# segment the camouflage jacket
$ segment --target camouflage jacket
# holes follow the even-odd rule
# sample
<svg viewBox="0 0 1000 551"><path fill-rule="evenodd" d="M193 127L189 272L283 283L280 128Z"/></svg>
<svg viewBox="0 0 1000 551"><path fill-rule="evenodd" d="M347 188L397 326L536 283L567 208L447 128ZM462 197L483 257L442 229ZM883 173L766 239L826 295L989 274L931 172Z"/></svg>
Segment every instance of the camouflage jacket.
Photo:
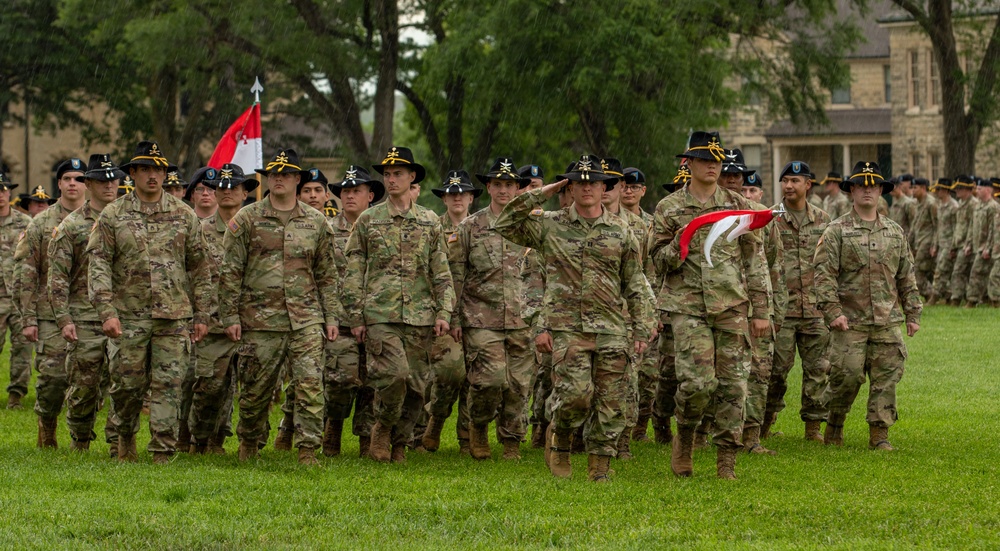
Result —
<svg viewBox="0 0 1000 551"><path fill-rule="evenodd" d="M829 224L822 237L815 257L817 297L827 325L843 314L851 326L861 325L874 326L898 325L902 321L919 323L922 306L916 283L912 256L902 230L892 219L879 215L870 230L857 213L853 212Z"/></svg>
<svg viewBox="0 0 1000 551"><path fill-rule="evenodd" d="M828 214L831 220L836 219L845 214L849 213L852 209L852 204L849 198L842 192L835 196L829 195L823 200L821 210Z"/></svg>
<svg viewBox="0 0 1000 551"><path fill-rule="evenodd" d="M449 245L449 260L457 301L455 310L458 324L467 327L502 330L523 328L527 325L524 320L523 260L530 250L509 241L491 228L497 218L492 212L491 207L487 207L469 216L447 238Z"/></svg>
<svg viewBox="0 0 1000 551"><path fill-rule="evenodd" d="M918 251L929 251L931 247L936 245L936 235L938 220L938 211L937 204L929 194L923 201L917 201L917 208L915 217L909 235L909 242L915 255Z"/></svg>
<svg viewBox="0 0 1000 551"><path fill-rule="evenodd" d="M50 303L54 313L56 322L60 328L72 323L83 321L95 322L100 320L99 314L89 300L88 291L88 271L89 259L86 253L88 241L92 230L100 213L94 211L88 201L84 206L69 214L55 230L48 246L48 276L47 285Z"/></svg>
<svg viewBox="0 0 1000 551"><path fill-rule="evenodd" d="M405 211L400 211L387 200L364 211L358 218L348 241L346 252L348 266L343 288L343 298L349 327L382 323L398 323L416 326L433 326L438 319L450 322L455 300L455 295L447 255L447 246L437 215L428 209L415 204Z"/></svg>
<svg viewBox="0 0 1000 551"><path fill-rule="evenodd" d="M347 265L346 250L347 244L353 228L353 225L349 223L342 210L329 220L334 236L334 257L337 267L340 280L343 282L346 275Z"/></svg>
<svg viewBox="0 0 1000 551"><path fill-rule="evenodd" d="M771 300L768 290L768 270L762 248L762 236L756 232L750 232L731 242L724 238L718 240L711 251L714 267L709 266L703 252L703 245L709 232L707 227L693 234L687 259L680 259L679 235L691 220L700 215L720 210L751 209L751 204L742 196L717 185L714 195L704 204L693 197L687 187L666 197L657 205L649 247L660 282L658 309L696 316L713 315L749 303L755 319L770 320Z"/></svg>
<svg viewBox="0 0 1000 551"><path fill-rule="evenodd" d="M824 199L814 192L807 193L807 202L816 208L822 210Z"/></svg>
<svg viewBox="0 0 1000 551"><path fill-rule="evenodd" d="M216 289L212 285L213 273L218 270L208 251L199 220L191 208L175 197L163 192L152 213L145 213L140 199L132 191L107 206L101 213L88 241L87 252L90 258L88 269L88 293L103 322L113 318L128 319L157 319L178 320L192 318L196 324L206 324L217 299Z"/></svg>
<svg viewBox="0 0 1000 551"><path fill-rule="evenodd" d="M654 321L649 286L642 271L639 244L624 222L604 209L600 217L590 223L579 216L575 207L546 212L541 206L548 200L539 188L518 196L503 209L494 226L500 234L514 243L537 250L543 258L546 271L542 314L547 329L551 330L628 336L624 311L629 313L632 333L635 340L649 341Z"/></svg>
<svg viewBox="0 0 1000 551"><path fill-rule="evenodd" d="M787 317L798 318L820 318L822 314L817 307L814 282L815 268L813 261L819 240L831 220L829 215L822 210L814 208L810 203L806 205L806 224L797 228L793 217L789 215L784 216L772 223L775 227L782 241L784 260L784 272L788 296ZM787 208L782 203L771 209Z"/></svg>
<svg viewBox="0 0 1000 551"><path fill-rule="evenodd" d="M47 209L33 218L19 240L14 254L15 272L15 301L18 306L24 327L38 326L38 320L55 321L55 315L49 301L47 282L49 265L48 254L48 245L55 232L57 227L71 212L63 207L62 203L58 201Z"/></svg>
<svg viewBox="0 0 1000 551"><path fill-rule="evenodd" d="M908 236L913 226L914 221L916 217L918 204L916 200L905 195L901 195L899 198L893 197L893 202L889 209L889 217L894 221L902 228L904 235Z"/></svg>
<svg viewBox="0 0 1000 551"><path fill-rule="evenodd" d="M31 217L19 211L13 207L10 207L10 215L0 218L0 256L0 277L3 281L0 285L0 298L12 297L15 283L14 278L15 265L14 258L15 249L20 235L26 230L32 219Z"/></svg>
<svg viewBox="0 0 1000 551"><path fill-rule="evenodd" d="M953 198L949 197L948 201L944 203L939 202L937 207L938 221L935 236L935 243L938 249L938 254L947 253L952 249L956 215L958 208L958 202Z"/></svg>
<svg viewBox="0 0 1000 551"><path fill-rule="evenodd" d="M767 263L769 276L768 280L771 298L770 309L772 320L778 326L782 325L787 313L789 297L785 275L785 265L783 243L775 220L771 223L757 231L762 233L763 250ZM749 200L752 210L770 210L766 206Z"/></svg>
<svg viewBox="0 0 1000 551"><path fill-rule="evenodd" d="M955 251L961 251L967 245L971 246L972 234L972 226L975 210L979 203L978 199L974 197L970 197L965 201L959 201L955 213L954 229L951 244L951 249Z"/></svg>
<svg viewBox="0 0 1000 551"><path fill-rule="evenodd" d="M224 239L227 228L226 224L216 211L216 213L200 221L205 240L207 245L207 249L215 265L221 268L224 255ZM209 315L209 332L216 334L221 334L224 330L218 311L218 302L215 301L212 310ZM218 289L218 275L213 282L213 288Z"/></svg>
<svg viewBox="0 0 1000 551"><path fill-rule="evenodd" d="M317 324L338 326L343 316L339 295L339 275L335 264L333 231L324 214L302 202L298 202L287 223L283 223L267 198L242 208L229 223L224 240L224 255L219 279L220 315L223 328L239 324L246 331L281 331L296 330Z"/></svg>
<svg viewBox="0 0 1000 551"><path fill-rule="evenodd" d="M977 255L990 250L992 246L992 236L994 224L1000 204L993 200L978 203L974 213L972 225L971 236L973 250Z"/></svg>

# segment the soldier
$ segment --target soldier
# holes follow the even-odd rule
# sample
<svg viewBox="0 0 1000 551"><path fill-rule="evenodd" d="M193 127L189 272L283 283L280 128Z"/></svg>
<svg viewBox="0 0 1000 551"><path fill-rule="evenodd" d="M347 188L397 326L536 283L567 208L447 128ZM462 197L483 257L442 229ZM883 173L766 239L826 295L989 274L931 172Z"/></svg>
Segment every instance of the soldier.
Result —
<svg viewBox="0 0 1000 551"><path fill-rule="evenodd" d="M428 399L430 418L422 434L421 446L429 451L436 451L440 445L440 434L446 420L451 414L452 407L458 400L458 418L456 429L461 453L470 453L479 460L486 457L476 457L475 450L470 447L470 414L468 400L470 391L466 360L461 336L442 335L434 338L429 358L433 379ZM431 189L433 193L443 201L447 209L439 218L443 233L450 240L452 235L457 235L459 224L468 217L470 204L484 191L475 187L465 170L450 171L441 188ZM453 273L453 283L457 296L460 291L459 283L454 279L455 266L450 255L449 266ZM459 321L453 320L452 331L460 329ZM489 456L488 439L485 444L485 456Z"/></svg>
<svg viewBox="0 0 1000 551"><path fill-rule="evenodd" d="M183 419L188 426L193 441L191 452L198 454L210 453L220 455L225 454L224 442L227 437L232 436L231 423L234 394L238 375L236 371L236 353L238 346L226 336L217 308L213 308L209 315L208 331L204 339L197 344L195 351L195 370L191 390L190 414ZM209 167L202 181L214 190L217 207L216 213L200 221L208 252L216 266L221 266L224 256L224 239L228 225L241 208L249 193L258 187L257 179L247 177L239 165L223 164L218 171Z"/></svg>
<svg viewBox="0 0 1000 551"><path fill-rule="evenodd" d="M56 430L68 386L66 371L66 346L49 300L47 283L49 263L48 245L57 227L69 213L81 206L85 200L85 188L82 182L86 165L81 159L73 158L62 162L56 169L56 177L60 193L57 203L36 216L19 239L14 256L15 270L14 298L21 315L22 334L28 341L36 343L36 401L34 409L38 417L38 447L57 447Z"/></svg>
<svg viewBox="0 0 1000 551"><path fill-rule="evenodd" d="M958 204L955 214L954 232L951 245L951 256L955 259L951 274L950 288L951 292L949 304L953 306L959 306L966 295L966 289L974 258L972 242L972 229L975 210L980 203L974 196L975 178L967 175L961 175L956 178L953 186Z"/></svg>
<svg viewBox="0 0 1000 551"><path fill-rule="evenodd" d="M608 480L610 458L617 454L619 436L625 428L625 403L629 385L627 364L633 355L641 355L656 328L651 326L651 293L642 271L639 245L621 218L610 215L601 203L607 180L618 180L604 173L599 159L585 154L556 182L517 197L506 206L493 226L502 236L520 245L541 251L547 269L543 315L546 331L538 346L553 353L552 419L546 434L546 461L553 476L568 478L572 473L569 459L571 434L582 423L588 456L588 478L596 483ZM540 207L563 186L572 185L573 207L547 213ZM627 311L631 322L632 343L628 341Z"/></svg>
<svg viewBox="0 0 1000 551"><path fill-rule="evenodd" d="M725 155L716 133L693 132L686 151L678 157L686 158L692 177L685 189L662 200L656 208L653 234L650 239L650 251L661 279L658 308L670 313L676 352L676 372L679 384L675 400L678 429L672 444L671 468L676 476L692 476L694 432L707 409L714 408L717 452L717 476L735 480L735 458L742 441L742 428L749 370L749 337L762 338L771 328L767 283L768 271L764 261L760 235L751 232L732 242L721 239L715 246L717 259L726 259L710 268L701 249L707 232L698 232L691 243L691 255L681 261L679 237L685 226L697 216L713 211L749 208L749 203L741 196L717 185Z"/></svg>
<svg viewBox="0 0 1000 551"><path fill-rule="evenodd" d="M822 210L824 198L821 196L816 188L816 178L815 174L811 173L807 175L810 183L807 201L816 208Z"/></svg>
<svg viewBox="0 0 1000 551"><path fill-rule="evenodd" d="M215 168L207 167L201 167L196 171L194 176L186 187L183 199L191 205L199 219L203 220L208 218L215 214L218 207L215 191L216 189L214 179L216 172Z"/></svg>
<svg viewBox="0 0 1000 551"><path fill-rule="evenodd" d="M298 201L302 202L323 213L328 196L328 188L329 182L327 178L319 168L313 168L306 171L307 178L297 186L297 195Z"/></svg>
<svg viewBox="0 0 1000 551"><path fill-rule="evenodd" d="M26 213L32 218L45 211L51 205L57 201L47 194L43 186L39 185L29 194L20 194L18 203L20 208L24 208ZM57 177L57 181L61 179L61 177Z"/></svg>
<svg viewBox="0 0 1000 551"><path fill-rule="evenodd" d="M932 293L927 302L928 306L936 304L939 300L943 302L948 302L950 295L949 286L955 258L952 253L952 242L954 234L956 213L959 205L952 195L953 184L952 180L940 177L934 185L938 207L938 222L935 234L935 242L930 253L935 260L935 266Z"/></svg>
<svg viewBox="0 0 1000 551"><path fill-rule="evenodd" d="M294 423L298 462L305 465L319 465L314 453L321 443L324 401L322 380L324 340L336 341L342 312L334 254L333 231L322 213L296 200L296 187L310 176L301 166L295 150L283 149L259 172L266 177L270 194L267 198L241 210L230 220L223 244L224 254L220 277L220 315L225 334L234 342L239 342L240 416L237 433L240 440L239 459L244 462L258 455L258 442L266 438L268 406L285 364L289 368L295 389Z"/></svg>
<svg viewBox="0 0 1000 551"><path fill-rule="evenodd" d="M134 182L130 177L126 175L121 181L118 188L118 196L120 197L129 193L133 191L134 187Z"/></svg>
<svg viewBox="0 0 1000 551"><path fill-rule="evenodd" d="M340 453L342 428L344 420L351 416L352 402L354 407L353 434L359 437L359 457L367 457L370 446L371 430L374 423L373 403L374 391L366 382L367 376L363 360L365 353L363 346L350 336L351 330L346 324L340 328L341 338L325 343L324 389L326 400L326 419L323 438L323 455L334 456ZM340 201L342 209L330 222L334 232L335 256L341 281L345 281L347 268L346 247L353 227L361 213L384 197L385 189L381 182L372 179L365 168L351 164L346 170L343 181L331 185L332 192Z"/></svg>
<svg viewBox="0 0 1000 551"><path fill-rule="evenodd" d="M988 284L993 261L991 256L994 236L993 231L1000 204L993 200L993 187L991 182L986 179L978 178L976 186L976 195L979 202L974 213L970 237L973 260L966 292L965 308L975 308L981 302L987 299Z"/></svg>
<svg viewBox="0 0 1000 551"><path fill-rule="evenodd" d="M11 206L11 191L19 186L8 179L5 173L0 172L0 256L0 314L0 347L3 346L3 336L10 328L10 356L9 361L10 371L9 384L7 388L8 398L7 409L20 409L22 399L27 393L31 372L32 349L22 331L20 316L15 308L13 296L14 288L14 254L19 234L24 232L32 218Z"/></svg>
<svg viewBox="0 0 1000 551"><path fill-rule="evenodd" d="M769 384L764 423L761 428L761 438L767 438L779 412L785 408L784 397L788 387L787 378L795 362L796 349L800 357L803 371L802 380L800 419L805 423L805 440L821 442L820 426L828 417L829 385L829 332L816 305L813 259L818 242L830 221L830 216L807 201L809 167L801 162L791 162L782 170L779 179L782 186L783 200L772 208L788 212L774 223L782 242L785 262L784 271L788 295L786 314L775 341L774 365Z"/></svg>
<svg viewBox="0 0 1000 551"><path fill-rule="evenodd" d="M162 189L168 193L181 200L185 200L187 185L177 167L172 167L173 170L168 171L165 181L162 184Z"/></svg>
<svg viewBox="0 0 1000 551"><path fill-rule="evenodd" d="M988 295L993 307L1000 308L1000 262L993 262L988 285ZM995 259L1000 257L1000 216L997 216L993 228L992 241L991 258ZM994 190L993 195L994 202L1000 201L1000 178L994 177L990 179Z"/></svg>
<svg viewBox="0 0 1000 551"><path fill-rule="evenodd" d="M208 315L215 299L212 282L216 269L208 253L199 222L193 211L178 198L163 192L161 184L173 167L162 154L156 142L142 141L137 145L132 160L122 166L135 182L135 189L103 209L88 240L88 293L102 321L102 332L110 338L109 349L113 409L119 420L118 460L137 461L136 438L144 396L150 395L150 450L155 464L166 464L176 449L180 414L180 388L191 351L191 343L200 341L207 332Z"/></svg>
<svg viewBox="0 0 1000 551"><path fill-rule="evenodd" d="M519 176L530 179L527 185L519 190L520 192L531 191L535 189L540 189L544 184L544 173L541 167L537 165L531 164L518 168L518 172Z"/></svg>
<svg viewBox="0 0 1000 551"><path fill-rule="evenodd" d="M47 285L50 303L63 339L69 344L65 362L68 387L66 392L67 412L66 418L72 442L71 449L78 451L87 451L96 435L93 430L97 413L104 394L101 384L109 378L108 349L108 338L102 331L100 317L88 297L87 281L89 260L86 250L90 234L101 211L117 198L117 189L124 172L117 168L108 154L93 154L90 158L84 180L90 199L78 209L67 215L54 231L47 250L49 264ZM111 445L112 458L117 456L117 423L114 412L110 410L105 427L105 441Z"/></svg>
<svg viewBox="0 0 1000 551"><path fill-rule="evenodd" d="M746 176L742 188L742 193L745 198L752 202L760 204L763 199L764 195L761 178L755 172Z"/></svg>
<svg viewBox="0 0 1000 551"><path fill-rule="evenodd" d="M358 342L364 342L367 356L368 383L375 389L374 413L377 420L372 430L370 456L379 462L405 462L405 448L412 440L414 425L423 407L428 378L427 353L433 336L440 337L448 332L455 300L444 237L438 219L428 210L415 205L411 189L424 179L426 169L415 162L409 148L392 147L381 163L372 167L384 177L388 200L360 214L348 242L346 253L348 265L343 291L348 324Z"/></svg>
<svg viewBox="0 0 1000 551"><path fill-rule="evenodd" d="M867 412L870 449L893 450L888 440L888 429L897 419L895 388L903 373L903 366L907 353L900 329L900 323L905 321L908 336L912 337L919 329L921 305L914 274L912 258L904 233L896 223L877 213L877 194L890 191L875 162L859 162L855 166L851 177L842 183L842 190L851 194L854 205L852 212L829 225L821 239L815 256L817 301L832 332L830 381L832 394L829 419L824 438L827 445L843 445L843 428L845 419L867 375L870 382Z"/></svg>
<svg viewBox="0 0 1000 551"><path fill-rule="evenodd" d="M909 183L912 178L909 174L905 174L899 178L900 184L895 186L890 194L893 202L889 209L889 217L898 224L903 230L905 235L909 236L912 227L917 213L917 202L905 192L910 188ZM903 179L909 177L909 181Z"/></svg>
<svg viewBox="0 0 1000 551"><path fill-rule="evenodd" d="M839 186L843 179L840 173L836 172L829 172L826 178L821 182L827 194L820 209L827 213L831 220L848 213L851 209L851 203L848 197L841 191Z"/></svg>
<svg viewBox="0 0 1000 551"><path fill-rule="evenodd" d="M930 297L932 292L935 262L932 253L935 247L935 238L938 221L938 210L937 201L928 194L929 180L922 178L916 178L913 182L912 190L913 198L917 205L916 213L909 236L909 242L915 257L915 272L918 288L923 296Z"/></svg>
<svg viewBox="0 0 1000 551"><path fill-rule="evenodd" d="M908 173L904 173L895 180L897 187L899 187L903 195L909 198L912 198L912 185L914 180L914 176Z"/></svg>

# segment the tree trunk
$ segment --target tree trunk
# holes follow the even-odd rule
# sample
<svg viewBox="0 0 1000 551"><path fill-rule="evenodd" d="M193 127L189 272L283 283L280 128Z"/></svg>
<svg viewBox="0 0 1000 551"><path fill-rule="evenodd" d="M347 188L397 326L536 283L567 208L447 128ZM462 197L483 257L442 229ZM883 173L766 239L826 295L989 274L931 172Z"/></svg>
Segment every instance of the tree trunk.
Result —
<svg viewBox="0 0 1000 551"><path fill-rule="evenodd" d="M446 165L441 175L442 177L449 170L464 167L464 107L465 91L464 80L462 76L453 74L445 83L445 93L447 100L447 134L446 138L447 150ZM473 165L471 170L477 170L479 166Z"/></svg>
<svg viewBox="0 0 1000 551"><path fill-rule="evenodd" d="M3 128L9 116L9 104L6 100L0 103L0 169L2 169L5 162L3 135Z"/></svg>
<svg viewBox="0 0 1000 551"><path fill-rule="evenodd" d="M978 140L978 133L965 126L965 85L954 36L951 4L950 0L931 0L928 4L928 19L935 23L925 30L931 40L940 75L944 145L945 159L945 173L952 176L960 174L972 174L975 168L975 147Z"/></svg>
<svg viewBox="0 0 1000 551"><path fill-rule="evenodd" d="M375 18L381 40L377 85L374 100L374 128L368 158L374 159L384 154L392 145L395 99L399 51L399 33L398 10L396 0L377 0L375 7Z"/></svg>
<svg viewBox="0 0 1000 551"><path fill-rule="evenodd" d="M178 87L176 74L171 68L165 68L156 74L148 81L146 86L151 108L153 136L146 138L157 143L168 160L177 160L179 152L176 148L177 94Z"/></svg>

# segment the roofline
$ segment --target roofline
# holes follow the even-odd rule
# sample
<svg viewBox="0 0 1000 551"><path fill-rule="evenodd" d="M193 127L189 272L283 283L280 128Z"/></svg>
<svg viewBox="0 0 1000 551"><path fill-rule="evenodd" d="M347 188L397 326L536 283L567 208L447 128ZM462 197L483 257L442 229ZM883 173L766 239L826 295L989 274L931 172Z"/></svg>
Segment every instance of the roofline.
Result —
<svg viewBox="0 0 1000 551"><path fill-rule="evenodd" d="M876 22L884 26L888 26L893 24L912 23L916 22L913 16L907 13L899 13L895 14L890 14L884 17L877 19ZM993 8L970 12L962 12L952 15L956 19L1000 15L1000 8Z"/></svg>

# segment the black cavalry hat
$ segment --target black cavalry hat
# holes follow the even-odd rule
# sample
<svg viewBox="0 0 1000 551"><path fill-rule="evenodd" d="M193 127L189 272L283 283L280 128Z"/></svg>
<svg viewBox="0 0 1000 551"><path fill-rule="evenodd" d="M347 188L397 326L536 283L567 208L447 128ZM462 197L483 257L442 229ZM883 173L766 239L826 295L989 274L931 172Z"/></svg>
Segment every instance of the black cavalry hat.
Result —
<svg viewBox="0 0 1000 551"><path fill-rule="evenodd" d="M308 171L302 168L297 154L294 149L282 149L277 152L270 162L267 163L263 169L255 169L255 172L263 175L272 174L286 174L291 173L298 174L300 178L300 183L308 181L309 175Z"/></svg>
<svg viewBox="0 0 1000 551"><path fill-rule="evenodd" d="M913 184L914 186L918 186L929 187L930 183L928 179L920 177L913 179Z"/></svg>
<svg viewBox="0 0 1000 551"><path fill-rule="evenodd" d="M838 184L843 181L842 175L838 172L830 171L827 175L819 184L824 185L830 183L834 183Z"/></svg>
<svg viewBox="0 0 1000 551"><path fill-rule="evenodd" d="M717 161L721 162L725 160L725 151L722 146L718 132L714 132L694 131L689 138L687 147L685 152L676 156L678 158L698 158L711 161Z"/></svg>
<svg viewBox="0 0 1000 551"><path fill-rule="evenodd" d="M960 187L971 188L975 187L975 181L973 177L968 175L958 175L955 179L952 185L952 189L956 189Z"/></svg>
<svg viewBox="0 0 1000 551"><path fill-rule="evenodd" d="M523 177L515 167L514 161L510 158L498 156L486 174L475 174L478 180L485 185L492 179L506 180L516 182L521 189L530 184L530 177ZM444 185L448 186L448 180L446 180Z"/></svg>
<svg viewBox="0 0 1000 551"><path fill-rule="evenodd" d="M624 177L624 170L622 162L616 158L603 158L601 161L601 168L608 176L614 179L614 186Z"/></svg>
<svg viewBox="0 0 1000 551"><path fill-rule="evenodd" d="M380 174L383 174L385 166L404 166L414 171L416 174L413 184L417 184L422 182L426 175L426 171L423 166L415 162L412 152L409 148L403 147L392 146L380 164L372 165L373 169Z"/></svg>
<svg viewBox="0 0 1000 551"><path fill-rule="evenodd" d="M475 198L483 193L483 188L477 188L472 182L467 172L463 170L453 170L448 172L447 176L440 188L435 188L430 191L438 197L442 198L447 194L472 193ZM492 176L494 178L516 181L520 183L521 178L517 176L513 178L508 177ZM482 179L481 175L476 176ZM486 178L487 183L490 178ZM503 160L509 161L508 158ZM519 187L524 187L525 184Z"/></svg>
<svg viewBox="0 0 1000 551"><path fill-rule="evenodd" d="M745 177L756 172L754 171L756 170L748 169L745 162L741 149L736 149L729 149L725 150L725 159L722 166L721 173L741 174Z"/></svg>
<svg viewBox="0 0 1000 551"><path fill-rule="evenodd" d="M948 178L938 178L931 187L931 191L936 191L939 189L950 191L953 189L953 181Z"/></svg>
<svg viewBox="0 0 1000 551"><path fill-rule="evenodd" d="M329 181L323 172L318 168L311 168L307 170L308 177L297 185L297 194L301 193L303 186L307 183L315 182L320 184L325 189L329 189Z"/></svg>
<svg viewBox="0 0 1000 551"><path fill-rule="evenodd" d="M174 170L167 172L166 178L161 187L165 189L175 187L187 187L187 182L185 182L181 174L177 168L173 166Z"/></svg>
<svg viewBox="0 0 1000 551"><path fill-rule="evenodd" d="M330 184L330 189L336 197L340 198L342 189L356 187L362 185L367 185L373 194L372 204L376 203L384 197L385 193L384 185L380 182L371 178L370 174L364 167L356 165L349 165L346 170L342 181L338 183Z"/></svg>
<svg viewBox="0 0 1000 551"><path fill-rule="evenodd" d="M86 164L80 158L71 158L63 161L57 165L55 172L56 180L59 180L67 172L85 172L87 168Z"/></svg>
<svg viewBox="0 0 1000 551"><path fill-rule="evenodd" d="M19 184L15 184L11 182L4 172L0 172L0 191L4 191L4 190L8 191L17 188Z"/></svg>
<svg viewBox="0 0 1000 551"><path fill-rule="evenodd" d="M125 178L127 174L115 165L109 154L91 154L84 176L85 179L106 182Z"/></svg>
<svg viewBox="0 0 1000 551"><path fill-rule="evenodd" d="M670 182L663 184L663 188L672 192L680 189L689 183L692 177L690 169L686 164L681 164L678 169L677 173Z"/></svg>
<svg viewBox="0 0 1000 551"><path fill-rule="evenodd" d="M557 176L558 180L567 179L573 182L604 182L606 191L616 186L619 176L608 175L602 168L602 161L598 157L591 155L582 155L580 159L570 164L565 173Z"/></svg>
<svg viewBox="0 0 1000 551"><path fill-rule="evenodd" d="M532 164L528 165L524 165L518 169L518 174L522 177L532 179L544 179L544 173L541 167L537 165Z"/></svg>
<svg viewBox="0 0 1000 551"><path fill-rule="evenodd" d="M21 203L34 202L39 202L51 205L56 202L56 199L48 195L42 185L35 187L30 194L20 194Z"/></svg>
<svg viewBox="0 0 1000 551"><path fill-rule="evenodd" d="M992 187L992 183L989 179L983 178L976 178L976 183L977 187Z"/></svg>
<svg viewBox="0 0 1000 551"><path fill-rule="evenodd" d="M136 146L134 154L131 160L118 167L127 173L130 168L138 166L151 166L165 169L167 172L176 171L177 167L168 162L160 150L156 142L148 141L140 141Z"/></svg>
<svg viewBox="0 0 1000 551"><path fill-rule="evenodd" d="M197 185L201 184L213 190L217 188L217 170L211 167L201 167L196 171L186 187L184 198L186 200L190 200Z"/></svg>
<svg viewBox="0 0 1000 551"><path fill-rule="evenodd" d="M255 178L246 176L241 166L230 163L226 163L219 168L216 175L216 189L234 189L241 184L248 193L254 190L258 187L259 183Z"/></svg>
<svg viewBox="0 0 1000 551"><path fill-rule="evenodd" d="M853 185L866 186L864 187L880 185L882 189L881 194L889 193L894 187L892 183L885 180L880 171L879 165L875 162L864 161L860 161L854 165L851 176L840 183L840 189L848 193Z"/></svg>
<svg viewBox="0 0 1000 551"><path fill-rule="evenodd" d="M624 183L628 185L631 184L641 184L645 185L646 181L644 173L640 169L633 167L628 167L624 169L623 176Z"/></svg>

